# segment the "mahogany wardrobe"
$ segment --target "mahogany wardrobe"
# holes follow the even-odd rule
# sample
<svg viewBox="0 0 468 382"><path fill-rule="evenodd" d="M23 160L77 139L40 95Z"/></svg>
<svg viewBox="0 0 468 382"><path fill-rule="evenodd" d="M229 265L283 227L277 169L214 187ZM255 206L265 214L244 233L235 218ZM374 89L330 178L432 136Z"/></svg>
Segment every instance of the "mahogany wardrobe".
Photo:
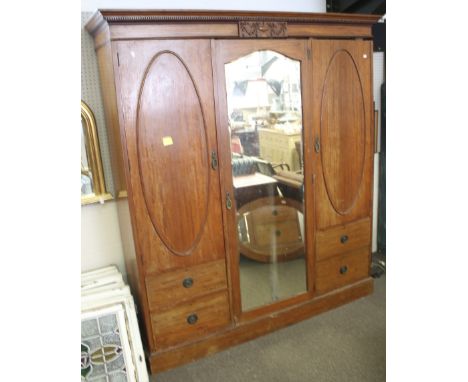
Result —
<svg viewBox="0 0 468 382"><path fill-rule="evenodd" d="M372 24L378 21L377 16L333 14L189 11L142 11L100 10L85 25L94 38L98 62L119 215L128 279L135 297L151 372L162 371L251 339L370 294L374 287L370 275L374 137L372 77Z"/></svg>

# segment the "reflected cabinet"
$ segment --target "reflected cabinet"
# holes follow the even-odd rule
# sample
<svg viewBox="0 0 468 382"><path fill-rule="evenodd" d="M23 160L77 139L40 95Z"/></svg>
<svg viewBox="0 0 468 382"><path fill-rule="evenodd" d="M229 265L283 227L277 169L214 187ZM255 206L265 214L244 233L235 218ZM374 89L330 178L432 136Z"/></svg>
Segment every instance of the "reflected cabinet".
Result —
<svg viewBox="0 0 468 382"><path fill-rule="evenodd" d="M137 302L152 373L165 370L278 329L371 293L373 286L370 276L373 158L372 40L371 26L378 18L360 15L232 12L122 11L98 11L87 24L88 31L94 36L110 140L114 178L128 197L118 200L121 235L124 241L127 275Z"/></svg>

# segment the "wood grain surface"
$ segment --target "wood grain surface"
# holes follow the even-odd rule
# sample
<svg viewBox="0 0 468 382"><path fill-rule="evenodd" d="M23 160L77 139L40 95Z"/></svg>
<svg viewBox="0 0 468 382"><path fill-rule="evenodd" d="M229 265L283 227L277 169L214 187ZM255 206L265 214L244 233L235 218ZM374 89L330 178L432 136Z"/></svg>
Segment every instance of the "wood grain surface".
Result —
<svg viewBox="0 0 468 382"><path fill-rule="evenodd" d="M216 150L216 136L214 118L210 46L207 40L181 40L177 41L122 41L115 44L119 57L119 93L123 119L122 128L127 146L129 171L128 176L130 209L134 217L136 229L135 238L140 244L140 253L146 274L158 273L224 258L224 249L218 169L212 169L210 161L211 152Z"/></svg>
<svg viewBox="0 0 468 382"><path fill-rule="evenodd" d="M312 80L313 136L314 144L318 141L320 147L312 152L311 158L316 181L315 193L316 219L317 228L322 229L370 216L373 175L373 116L371 64L372 58L371 42L366 41L320 40L312 40Z"/></svg>
<svg viewBox="0 0 468 382"><path fill-rule="evenodd" d="M187 363L237 344L239 344L281 328L334 308L372 293L373 289L373 278L366 278L361 281L315 298L289 308L278 310L275 313L247 321L237 326L213 335L201 341L191 343L163 351L150 354L149 363L152 373L163 371Z"/></svg>
<svg viewBox="0 0 468 382"><path fill-rule="evenodd" d="M369 264L370 246L358 249L347 253L343 255L337 256L316 263L316 278L315 280L317 293L323 293L363 279L369 276Z"/></svg>
<svg viewBox="0 0 468 382"><path fill-rule="evenodd" d="M316 232L316 257L317 261L323 260L338 254L340 254L359 248L369 246L371 243L371 221L369 217L361 220L343 225L334 227L326 230Z"/></svg>
<svg viewBox="0 0 468 382"><path fill-rule="evenodd" d="M199 338L210 335L230 323L229 303L227 291L222 291L193 300L169 310L159 313L152 314L155 349L162 349ZM196 322L192 324L188 323L188 318L192 315L196 316Z"/></svg>
<svg viewBox="0 0 468 382"><path fill-rule="evenodd" d="M107 126L111 142L112 167L118 189L128 194L129 214L119 213L122 229L131 223L134 251L126 251L127 272L140 309L146 346L152 372L165 370L259 336L371 293L373 281L369 278L373 159L372 47L371 26L379 17L362 15L286 13L282 12L142 11L108 10L96 13L86 27L94 35L100 70ZM236 208L226 209L226 199L234 196L225 76L225 64L259 50L273 50L300 63L303 137L304 235L307 272L307 292L244 313L241 308L238 234ZM285 38L239 39L239 22L281 23ZM288 244L298 235L297 230L287 231L288 211L272 220L268 210L263 232L257 232L259 245L266 244L262 237L276 229ZM211 155L218 156L218 166L211 166ZM183 286L186 279L191 279L191 286ZM128 208L125 201L119 208Z"/></svg>
<svg viewBox="0 0 468 382"><path fill-rule="evenodd" d="M151 311L156 312L166 310L175 305L179 305L189 300L217 291L227 289L226 272L225 260L219 260L214 262L206 263L178 270L147 277L146 280L148 300ZM191 279L190 287L184 286L184 280Z"/></svg>
<svg viewBox="0 0 468 382"><path fill-rule="evenodd" d="M137 151L140 180L146 209L154 229L169 250L178 255L189 255L200 240L207 216L210 195L209 178L209 153L205 122L200 99L192 77L185 64L176 53L168 51L163 51L154 56L146 70L141 86L138 100L136 129Z"/></svg>

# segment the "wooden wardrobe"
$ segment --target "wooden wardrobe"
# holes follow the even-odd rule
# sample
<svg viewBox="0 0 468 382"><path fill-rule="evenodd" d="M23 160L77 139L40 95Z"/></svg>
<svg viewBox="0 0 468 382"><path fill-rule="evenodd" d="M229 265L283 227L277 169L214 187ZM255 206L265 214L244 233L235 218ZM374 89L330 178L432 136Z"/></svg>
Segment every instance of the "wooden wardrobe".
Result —
<svg viewBox="0 0 468 382"><path fill-rule="evenodd" d="M142 11L99 10L85 26L94 37L111 149L113 178L117 188L121 234L124 245L128 278L137 304L151 372L162 371L251 339L372 293L373 283L370 272L374 137L372 77L372 24L378 21L376 16L334 14L184 11Z"/></svg>

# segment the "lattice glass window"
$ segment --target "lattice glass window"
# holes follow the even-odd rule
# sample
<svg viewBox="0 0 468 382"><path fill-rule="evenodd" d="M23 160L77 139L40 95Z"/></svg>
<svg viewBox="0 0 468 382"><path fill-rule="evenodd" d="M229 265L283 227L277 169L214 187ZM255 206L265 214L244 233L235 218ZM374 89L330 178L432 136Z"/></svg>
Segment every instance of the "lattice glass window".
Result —
<svg viewBox="0 0 468 382"><path fill-rule="evenodd" d="M134 373L132 364L123 307L120 304L113 307L83 314L81 328L81 381L108 382L132 381Z"/></svg>

